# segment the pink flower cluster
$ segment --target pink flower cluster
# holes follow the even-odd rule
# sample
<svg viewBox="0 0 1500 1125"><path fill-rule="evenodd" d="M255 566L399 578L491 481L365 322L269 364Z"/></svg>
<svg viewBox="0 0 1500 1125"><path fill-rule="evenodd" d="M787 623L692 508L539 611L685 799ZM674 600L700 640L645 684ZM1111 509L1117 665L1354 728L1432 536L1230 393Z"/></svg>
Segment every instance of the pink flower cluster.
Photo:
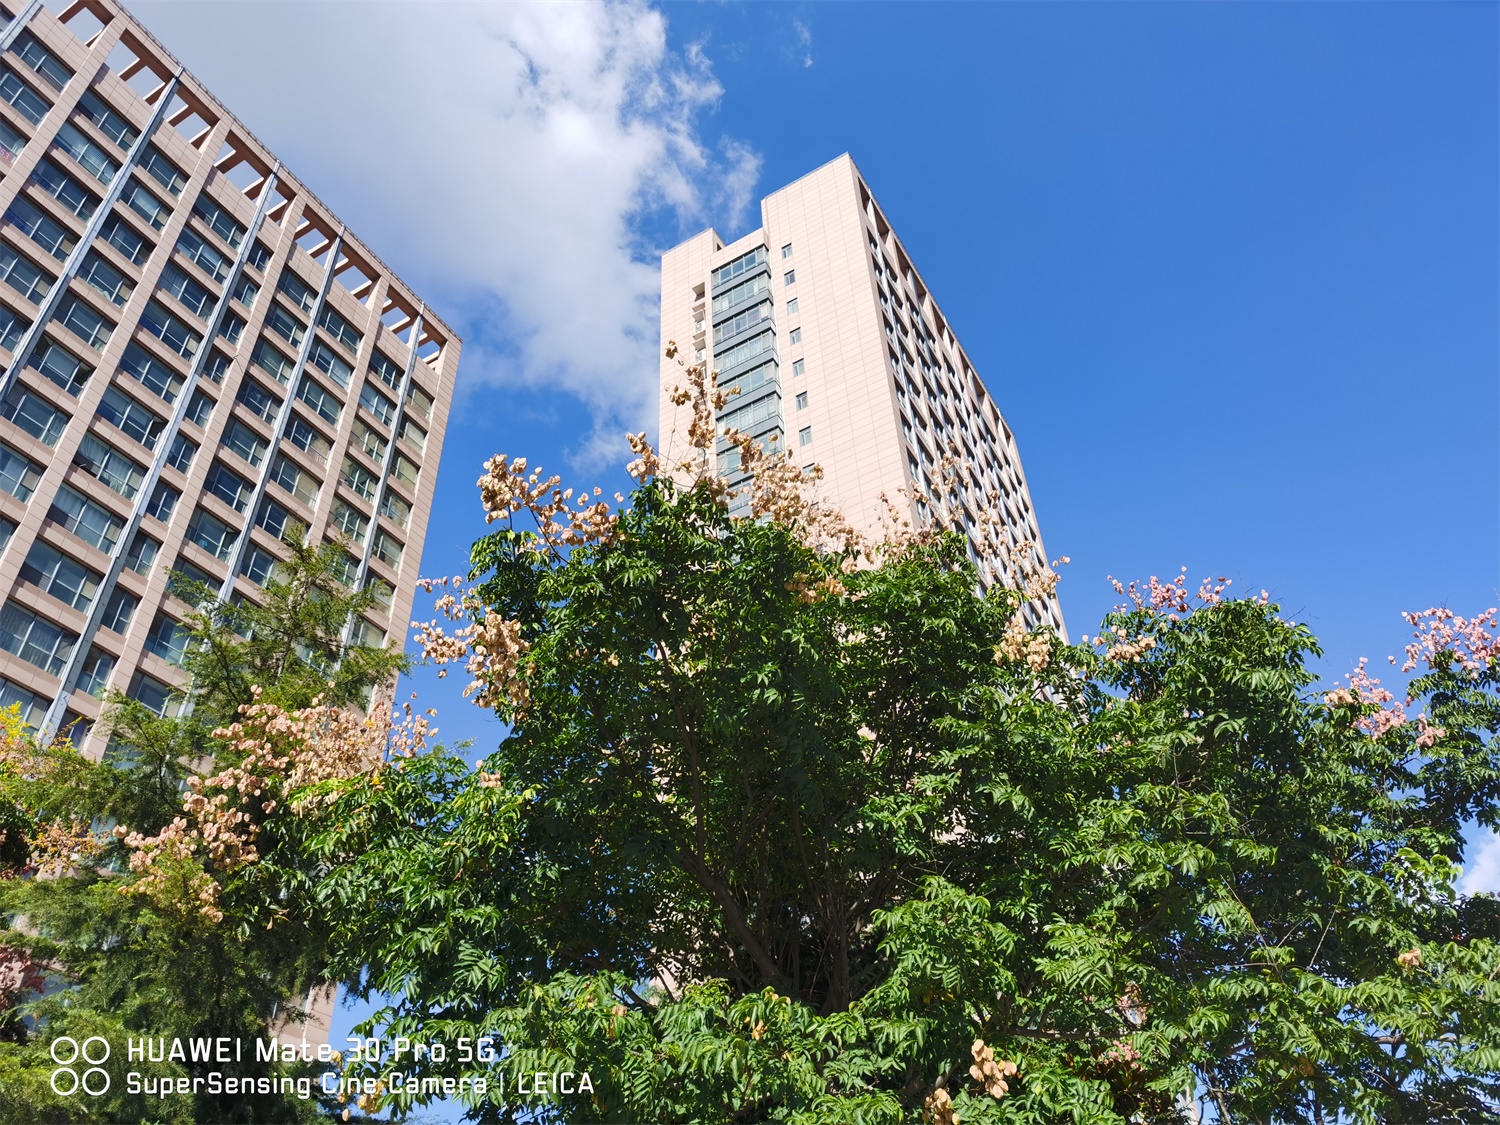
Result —
<svg viewBox="0 0 1500 1125"><path fill-rule="evenodd" d="M1489 662L1500 655L1500 643L1493 631L1500 627L1497 616L1500 611L1493 607L1468 620L1447 609L1434 607L1421 612L1407 612L1402 616L1415 629L1415 640L1405 648L1406 659L1402 671L1412 671L1421 660L1430 668L1436 667L1442 654L1449 654L1463 670L1475 675L1489 666Z"/></svg>
<svg viewBox="0 0 1500 1125"><path fill-rule="evenodd" d="M1166 611L1169 620L1176 621L1180 615L1191 612L1193 606L1187 588L1186 565L1171 582L1163 582L1153 575L1145 585L1132 581L1127 588L1112 576L1107 577L1116 592L1129 598L1129 602L1115 606L1117 612L1146 609L1156 612ZM1196 594L1196 600L1204 606L1216 605L1224 600L1223 594L1233 580L1222 576L1216 580L1204 578ZM1262 605L1267 596L1262 590Z"/></svg>
<svg viewBox="0 0 1500 1125"><path fill-rule="evenodd" d="M1402 726L1408 721L1402 704L1398 702L1388 709L1384 705L1395 701L1395 695L1379 686L1380 681L1369 676L1366 670L1367 658L1361 658L1357 669L1345 677L1351 682L1349 688L1338 688L1324 695L1324 701L1329 707L1358 706L1375 706L1378 710L1363 715L1358 721L1357 726L1372 738L1379 738L1389 730Z"/></svg>

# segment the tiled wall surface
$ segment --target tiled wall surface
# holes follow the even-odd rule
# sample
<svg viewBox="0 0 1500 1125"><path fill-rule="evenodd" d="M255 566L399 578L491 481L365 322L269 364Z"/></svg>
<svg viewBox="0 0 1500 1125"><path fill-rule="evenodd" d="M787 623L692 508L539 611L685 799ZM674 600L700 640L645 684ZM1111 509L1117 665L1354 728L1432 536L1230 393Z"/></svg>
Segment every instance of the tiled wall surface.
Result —
<svg viewBox="0 0 1500 1125"><path fill-rule="evenodd" d="M110 687L165 705L165 690L181 681L179 620L191 609L168 588L168 571L182 571L230 596L256 597L292 529L304 527L309 541L337 540L347 548L347 582L377 587L383 601L355 628L365 641L403 644L460 350L452 331L123 9L105 0L84 0L55 16L38 4L0 12L0 434L0 704L20 702L31 720L73 732L89 753L103 753L103 741L88 729Z"/></svg>
<svg viewBox="0 0 1500 1125"><path fill-rule="evenodd" d="M666 252L662 261L662 345L674 340L688 364L700 359L717 372L720 387L746 384L745 369L771 362L780 392L776 418L755 411L753 427L729 422L748 433L773 433L799 464L824 469L818 493L865 531L879 535L892 505L920 527L928 516L919 496L937 492L939 463L952 456L959 487L947 500L961 515L984 582L1001 581L1000 553L1015 550L1041 564L1046 557L1013 434L848 155L844 155L763 199L761 228L726 247L711 229ZM659 429L664 454L684 457L690 409L670 402L671 387L682 381L681 367L663 358ZM1025 614L1034 625L1045 619L1066 635L1056 600L1029 605ZM769 348L746 363L735 362L742 340L769 332ZM716 313L713 298L761 276L765 283ZM975 517L991 506L1004 514L1000 543ZM749 260L756 264L726 280L722 277ZM728 419L739 406L738 395L720 414ZM719 464L732 476L733 466L722 451ZM760 311L748 318L743 311L753 303Z"/></svg>

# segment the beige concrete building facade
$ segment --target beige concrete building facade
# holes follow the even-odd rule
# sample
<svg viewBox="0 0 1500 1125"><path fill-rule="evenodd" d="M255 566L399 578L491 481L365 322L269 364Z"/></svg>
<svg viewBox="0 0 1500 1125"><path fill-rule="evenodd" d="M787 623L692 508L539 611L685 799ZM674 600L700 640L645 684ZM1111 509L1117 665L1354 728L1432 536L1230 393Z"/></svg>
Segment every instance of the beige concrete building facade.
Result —
<svg viewBox="0 0 1500 1125"><path fill-rule="evenodd" d="M167 588L172 569L207 583L225 597L255 598L285 550L282 538L304 528L309 542L336 540L346 545L346 582L375 588L380 603L350 631L364 642L403 645L460 351L455 334L122 8L108 0L81 0L55 15L37 3L0 9L0 524L0 704L20 704L27 718L46 729L70 730L90 754L106 749L92 726L108 689L119 689L164 711L182 678L183 617L190 609Z"/></svg>
<svg viewBox="0 0 1500 1125"><path fill-rule="evenodd" d="M760 228L727 245L710 229L668 251L662 258L662 343L676 342L684 359L709 363L720 388L733 393L717 423L749 434L771 449L787 450L802 467L821 466L820 499L837 506L860 529L879 534L892 503L917 527L931 522L930 497L958 516L984 584L1004 581L1003 559L1013 552L1041 565L1047 560L1014 437L997 405L847 153L762 200ZM683 375L675 360L662 358L659 441L667 455L683 456L689 408L674 405L669 396ZM1025 610L1032 625L1045 619L1064 634L1061 611L1054 599ZM719 473L735 481L740 456L720 440ZM1000 527L988 526L980 514L988 509L1001 513ZM945 457L951 460L950 480L941 473Z"/></svg>

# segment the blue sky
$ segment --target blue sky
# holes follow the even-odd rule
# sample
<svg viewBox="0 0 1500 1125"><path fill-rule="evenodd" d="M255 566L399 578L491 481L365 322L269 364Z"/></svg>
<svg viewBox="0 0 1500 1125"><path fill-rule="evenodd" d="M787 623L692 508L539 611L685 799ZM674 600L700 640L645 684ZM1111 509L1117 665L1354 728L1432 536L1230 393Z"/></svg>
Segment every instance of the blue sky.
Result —
<svg viewBox="0 0 1500 1125"><path fill-rule="evenodd" d="M656 368L655 253L710 224L731 239L757 225L759 197L849 150L1015 431L1048 551L1072 556L1060 593L1072 633L1090 632L1115 598L1104 576L1230 575L1239 589L1267 590L1325 641L1324 674L1338 677L1364 655L1379 666L1406 641L1400 610L1446 604L1465 615L1500 603L1500 434L1496 6L1491 4L714 4L555 6L177 4L146 1L132 7L171 49L465 336L465 352L422 572L457 573L482 525L473 481L490 453L524 454L577 482L622 487L620 430L648 425ZM499 729L458 699L457 683L417 676L446 733L492 747Z"/></svg>

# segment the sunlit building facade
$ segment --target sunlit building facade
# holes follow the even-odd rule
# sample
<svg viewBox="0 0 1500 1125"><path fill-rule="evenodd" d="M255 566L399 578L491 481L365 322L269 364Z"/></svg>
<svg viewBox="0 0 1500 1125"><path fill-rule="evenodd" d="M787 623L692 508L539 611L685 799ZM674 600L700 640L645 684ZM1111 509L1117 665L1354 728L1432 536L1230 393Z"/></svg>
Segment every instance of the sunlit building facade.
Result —
<svg viewBox="0 0 1500 1125"><path fill-rule="evenodd" d="M749 434L770 450L788 450L805 468L822 467L819 498L838 507L861 530L879 536L893 507L916 526L926 526L937 501L958 516L983 583L1005 582L1005 559L1014 555L1039 568L1046 557L1013 433L851 159L846 154L761 200L761 227L727 245L712 228L668 251L662 258L661 330L663 347L674 341L687 362L707 362L730 399L717 418L718 426ZM682 455L690 410L669 397L683 375L675 360L663 357L661 373L660 441L667 454ZM1033 626L1045 620L1063 633L1062 613L1054 598L1028 604L1024 614ZM719 473L740 484L739 454L721 437L717 451ZM1001 513L998 527L981 518L986 509ZM748 496L742 489L736 503L742 511Z"/></svg>
<svg viewBox="0 0 1500 1125"><path fill-rule="evenodd" d="M0 420L0 702L20 705L27 719L48 730L67 730L93 755L104 752L102 735L92 729L107 690L119 689L164 712L182 676L186 606L168 586L173 570L210 585L223 597L256 598L293 533L344 544L346 582L376 590L378 604L350 630L360 642L403 644L461 345L451 330L120 6L101 0L84 0L56 14L38 4L0 7Z"/></svg>

